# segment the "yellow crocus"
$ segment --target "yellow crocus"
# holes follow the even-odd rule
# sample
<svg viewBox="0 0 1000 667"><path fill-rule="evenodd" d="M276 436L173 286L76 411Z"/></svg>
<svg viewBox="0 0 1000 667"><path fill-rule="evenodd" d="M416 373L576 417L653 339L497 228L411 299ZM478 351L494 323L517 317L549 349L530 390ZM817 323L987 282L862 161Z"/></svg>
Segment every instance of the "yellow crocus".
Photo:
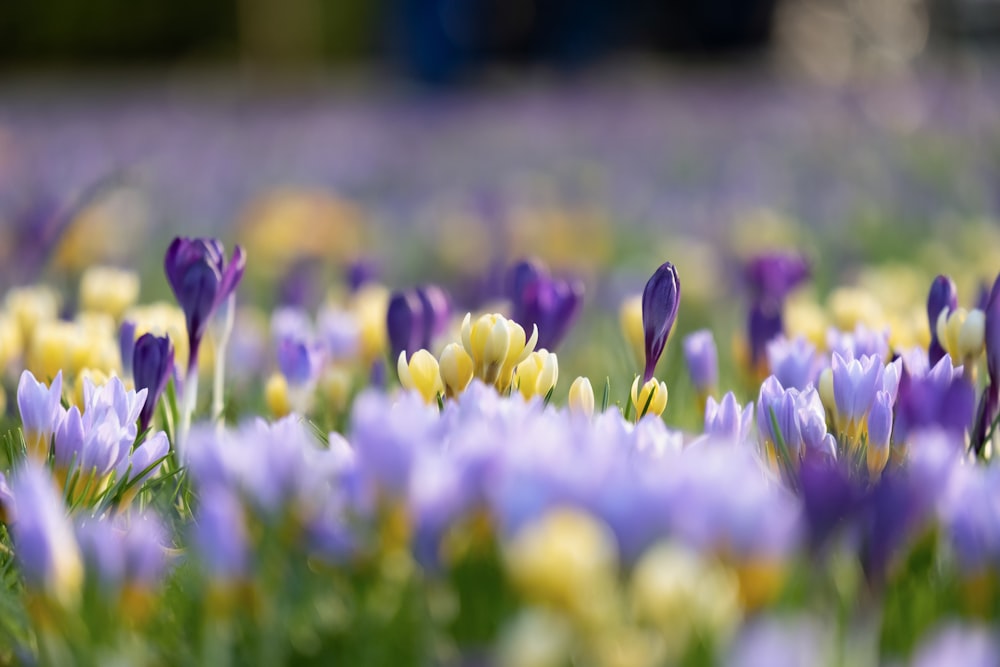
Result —
<svg viewBox="0 0 1000 667"><path fill-rule="evenodd" d="M524 361L517 365L515 372L515 383L522 396L527 400L535 396L545 396L555 385L558 379L558 362L556 354L543 349L531 353Z"/></svg>
<svg viewBox="0 0 1000 667"><path fill-rule="evenodd" d="M646 415L661 416L667 404L668 392L665 383L659 382L653 377L640 388L639 383L640 379L638 375L632 384L631 393L631 398L637 419L643 416L643 409L646 408Z"/></svg>
<svg viewBox="0 0 1000 667"><path fill-rule="evenodd" d="M405 351L401 352L397 362L397 369L401 385L406 389L415 390L421 395L426 403L432 404L437 400L437 396L444 392L438 361L427 351L422 349L416 351L408 363Z"/></svg>
<svg viewBox="0 0 1000 667"><path fill-rule="evenodd" d="M472 380L473 374L473 360L460 344L454 342L448 344L441 353L439 363L440 375L446 398L454 398L461 394Z"/></svg>
<svg viewBox="0 0 1000 667"><path fill-rule="evenodd" d="M570 388L568 399L568 407L573 412L584 414L588 417L592 417L595 407L595 398L592 386L588 378L581 376L575 379Z"/></svg>

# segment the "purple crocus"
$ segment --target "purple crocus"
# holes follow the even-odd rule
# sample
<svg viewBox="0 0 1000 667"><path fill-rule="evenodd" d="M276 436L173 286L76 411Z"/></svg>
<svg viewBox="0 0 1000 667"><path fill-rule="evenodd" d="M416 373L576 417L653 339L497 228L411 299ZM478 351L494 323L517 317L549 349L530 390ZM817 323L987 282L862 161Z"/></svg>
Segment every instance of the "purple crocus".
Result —
<svg viewBox="0 0 1000 667"><path fill-rule="evenodd" d="M781 334L784 328L782 312L787 295L810 276L810 265L801 255L774 252L759 255L751 259L744 267L743 279L750 291L751 303L748 318L748 333L751 368L761 370L766 360L766 345L775 337Z"/></svg>
<svg viewBox="0 0 1000 667"><path fill-rule="evenodd" d="M642 317L644 333L645 357L645 366L643 374L643 383L647 382L653 377L655 369L676 319L680 301L680 284L675 267L669 262L665 262L654 273L645 286L642 297Z"/></svg>
<svg viewBox="0 0 1000 667"><path fill-rule="evenodd" d="M999 274L989 295L985 310L985 341L989 381L981 396L971 437L971 443L977 454L983 450L991 426L1000 412L1000 276Z"/></svg>
<svg viewBox="0 0 1000 667"><path fill-rule="evenodd" d="M942 665L961 665L965 667L992 667L1000 663L1000 644L994 631L987 627L970 625L966 626L951 623L937 629L926 638L917 650L910 667L936 667Z"/></svg>
<svg viewBox="0 0 1000 667"><path fill-rule="evenodd" d="M878 356L863 356L859 359L844 360L836 351L832 356L833 389L839 429L844 432L852 443L856 443L866 421L877 391L881 386L882 366Z"/></svg>
<svg viewBox="0 0 1000 667"><path fill-rule="evenodd" d="M306 386L317 378L321 369L323 358L322 349L318 343L300 336L284 336L278 339L276 352L278 367L291 386Z"/></svg>
<svg viewBox="0 0 1000 667"><path fill-rule="evenodd" d="M704 434L728 439L740 443L745 442L749 437L753 422L754 408L752 401L742 408L732 392L727 392L720 402L709 396L706 402L704 421Z"/></svg>
<svg viewBox="0 0 1000 667"><path fill-rule="evenodd" d="M73 601L80 588L83 571L79 549L61 496L48 470L30 461L18 470L11 486L17 507L17 521L12 527L16 557L26 581L33 588L44 591L55 599L68 603Z"/></svg>
<svg viewBox="0 0 1000 667"><path fill-rule="evenodd" d="M699 396L707 396L713 392L718 384L718 353L714 338L710 330L705 329L691 333L683 339L683 350L689 374L693 385Z"/></svg>
<svg viewBox="0 0 1000 667"><path fill-rule="evenodd" d="M198 509L193 527L193 544L200 557L199 561L210 577L223 581L237 580L247 575L250 565L249 540L244 509L233 491L221 485L214 485L202 490Z"/></svg>
<svg viewBox="0 0 1000 667"><path fill-rule="evenodd" d="M553 277L539 260L522 260L509 268L506 280L506 295L513 305L512 319L527 330L538 327L538 347L552 351L558 346L580 313L584 290L582 283Z"/></svg>
<svg viewBox="0 0 1000 667"><path fill-rule="evenodd" d="M928 351L928 359L931 366L936 365L946 353L937 337L936 328L938 318L942 310L955 310L957 306L957 287L950 277L943 275L939 275L934 280L929 291L927 303L927 313L931 335L931 339Z"/></svg>
<svg viewBox="0 0 1000 667"><path fill-rule="evenodd" d="M404 350L409 356L420 349L430 349L435 337L441 334L447 327L451 309L449 297L441 288L435 285L428 285L421 287L398 291L391 295L387 310L387 333L394 360Z"/></svg>
<svg viewBox="0 0 1000 667"><path fill-rule="evenodd" d="M242 277L246 263L246 255L240 246L235 246L231 260L226 264L223 244L215 239L178 237L169 245L165 258L165 270L168 281L185 315L189 341L189 370L197 367L198 349L214 313L236 288Z"/></svg>
<svg viewBox="0 0 1000 667"><path fill-rule="evenodd" d="M17 390L17 401L22 423L22 431L29 456L38 461L43 461L48 455L51 439L58 426L61 415L62 372L57 373L50 386L40 383L29 370L24 370L21 375Z"/></svg>
<svg viewBox="0 0 1000 667"><path fill-rule="evenodd" d="M139 415L139 431L144 431L149 427L159 400L174 372L174 346L168 337L145 333L135 342L132 366L135 386L137 390L147 389L146 399Z"/></svg>
<svg viewBox="0 0 1000 667"><path fill-rule="evenodd" d="M972 423L975 406L975 393L973 388L962 376L962 368L953 366L950 356L946 355L928 372L915 364L911 366L904 365L895 406L894 436L897 442L905 443L911 435L921 430L942 429L956 435L965 433Z"/></svg>
<svg viewBox="0 0 1000 667"><path fill-rule="evenodd" d="M771 372L781 383L785 387L803 389L817 381L820 365L815 346L803 337L798 337L792 340L780 336L767 344L766 348L769 367Z"/></svg>

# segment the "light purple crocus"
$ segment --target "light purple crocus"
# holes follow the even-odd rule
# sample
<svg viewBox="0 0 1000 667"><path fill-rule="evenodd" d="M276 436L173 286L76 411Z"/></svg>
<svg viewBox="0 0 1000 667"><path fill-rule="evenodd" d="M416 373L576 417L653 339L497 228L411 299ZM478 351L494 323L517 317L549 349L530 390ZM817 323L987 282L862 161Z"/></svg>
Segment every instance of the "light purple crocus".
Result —
<svg viewBox="0 0 1000 667"><path fill-rule="evenodd" d="M63 500L49 471L31 461L19 468L11 484L17 508L17 521L12 527L15 552L21 573L31 587L42 590L58 599L71 600L79 587L83 571L79 550Z"/></svg>
<svg viewBox="0 0 1000 667"><path fill-rule="evenodd" d="M766 348L769 367L772 374L781 382L782 386L790 388L805 389L808 385L816 383L820 368L820 363L815 346L803 337L799 336L791 340L781 336L768 343Z"/></svg>
<svg viewBox="0 0 1000 667"><path fill-rule="evenodd" d="M644 332L645 364L643 375L643 382L647 382L653 377L656 367L677 317L681 294L679 281L675 267L669 262L665 262L654 273L645 286L642 297L642 319Z"/></svg>
<svg viewBox="0 0 1000 667"><path fill-rule="evenodd" d="M26 370L21 373L17 391L17 401L22 423L22 431L29 457L37 461L44 461L48 455L52 436L58 427L61 418L62 372L57 373L50 386L40 383L30 371Z"/></svg>
<svg viewBox="0 0 1000 667"><path fill-rule="evenodd" d="M865 356L847 361L838 353L834 352L832 358L833 388L838 420L840 428L852 442L856 441L874 400L876 391L880 388L883 368L880 359L876 356Z"/></svg>
<svg viewBox="0 0 1000 667"><path fill-rule="evenodd" d="M218 581L229 582L241 579L249 574L250 561L249 540L244 509L233 491L220 485L214 485L201 490L198 507L192 527L192 544L199 557L198 561L210 577Z"/></svg>
<svg viewBox="0 0 1000 667"><path fill-rule="evenodd" d="M884 362L888 360L889 350L888 329L880 330L872 330L859 322L853 331L844 332L834 328L828 329L826 337L827 348L831 354L837 353L845 360L859 359L864 356L873 356Z"/></svg>
<svg viewBox="0 0 1000 667"><path fill-rule="evenodd" d="M177 237L169 246L165 256L165 273L178 302L185 314L189 343L189 369L197 368L198 350L214 313L236 289L243 275L246 263L246 255L239 245L235 246L231 259L227 264L222 243L216 239Z"/></svg>
<svg viewBox="0 0 1000 667"><path fill-rule="evenodd" d="M316 379L320 372L324 357L322 349L317 342L298 337L287 336L280 338L277 342L276 355L279 369L292 387L299 387L308 385Z"/></svg>
<svg viewBox="0 0 1000 667"><path fill-rule="evenodd" d="M964 626L953 623L939 628L930 633L917 650L910 667L936 667L944 665L960 665L964 667L994 667L1000 663L1000 644L994 630L986 627L972 625Z"/></svg>
<svg viewBox="0 0 1000 667"><path fill-rule="evenodd" d="M707 396L714 391L718 384L718 355L715 340L710 330L704 329L691 333L683 339L683 349L686 363L693 386L700 396Z"/></svg>
<svg viewBox="0 0 1000 667"><path fill-rule="evenodd" d="M740 406L732 392L727 392L718 403L713 397L709 396L706 403L704 422L704 431L706 435L724 438L740 443L748 441L753 424L754 406L752 402L747 403L745 407Z"/></svg>

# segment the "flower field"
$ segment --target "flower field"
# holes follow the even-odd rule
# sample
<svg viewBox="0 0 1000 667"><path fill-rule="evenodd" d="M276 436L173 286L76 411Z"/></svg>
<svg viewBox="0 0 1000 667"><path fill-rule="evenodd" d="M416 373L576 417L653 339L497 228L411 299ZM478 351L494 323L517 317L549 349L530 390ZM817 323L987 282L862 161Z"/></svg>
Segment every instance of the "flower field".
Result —
<svg viewBox="0 0 1000 667"><path fill-rule="evenodd" d="M938 74L893 87L827 90L729 78L602 80L550 87L525 85L439 97L328 89L287 101L243 100L236 91L141 89L127 101L113 88L84 104L16 89L0 106L0 415L0 665L421 665L521 667L703 665L1000 665L1000 433L1000 203L996 192L999 86Z"/></svg>

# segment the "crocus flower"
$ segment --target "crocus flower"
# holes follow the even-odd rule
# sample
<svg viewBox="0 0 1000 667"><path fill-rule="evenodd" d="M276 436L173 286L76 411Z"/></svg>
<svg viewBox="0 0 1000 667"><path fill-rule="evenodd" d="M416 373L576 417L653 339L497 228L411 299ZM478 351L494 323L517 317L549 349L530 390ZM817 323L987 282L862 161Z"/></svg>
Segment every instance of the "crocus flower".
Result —
<svg viewBox="0 0 1000 667"><path fill-rule="evenodd" d="M241 279L246 265L246 256L242 248L237 245L229 262L225 261L224 248L221 242L214 239L178 237L170 245L165 256L165 270L168 281L185 315L189 342L189 369L197 367L198 349L214 313L235 290Z"/></svg>
<svg viewBox="0 0 1000 667"><path fill-rule="evenodd" d="M991 667L1000 663L1000 644L994 631L986 627L949 624L934 630L919 646L910 667L935 667L941 665L961 665L965 667Z"/></svg>
<svg viewBox="0 0 1000 667"><path fill-rule="evenodd" d="M931 366L937 364L946 352L938 339L936 329L939 316L942 311L954 311L957 306L957 288L949 276L939 275L934 280L929 291L927 303L927 309L928 321L931 333L931 339L928 351L929 362Z"/></svg>
<svg viewBox="0 0 1000 667"><path fill-rule="evenodd" d="M890 440L892 429L893 407L892 398L888 392L879 390L876 394L868 419L867 455L867 464L869 472L872 476L879 475L888 461L890 450Z"/></svg>
<svg viewBox="0 0 1000 667"><path fill-rule="evenodd" d="M320 373L324 355L322 349L316 342L298 336L285 336L278 339L276 354L279 369L291 387L307 386L314 382Z"/></svg>
<svg viewBox="0 0 1000 667"><path fill-rule="evenodd" d="M820 366L815 347L802 336L790 340L782 336L774 339L766 345L768 362L771 373L781 382L782 386L790 388L805 389L808 385L817 383Z"/></svg>
<svg viewBox="0 0 1000 667"><path fill-rule="evenodd" d="M704 430L706 434L729 439L738 443L746 442L750 435L753 423L754 407L752 401L742 408L732 392L727 392L719 403L713 397L709 397L706 403L704 419Z"/></svg>
<svg viewBox="0 0 1000 667"><path fill-rule="evenodd" d="M975 391L962 377L962 368L953 366L950 356L946 355L932 369L924 371L917 365L908 366L904 364L899 386L894 419L894 435L897 442L906 443L911 434L930 429L943 429L954 434L964 434L972 423L975 406Z"/></svg>
<svg viewBox="0 0 1000 667"><path fill-rule="evenodd" d="M669 261L660 266L646 284L642 298L642 318L644 334L645 364L642 380L643 384L648 383L653 377L654 372L677 316L680 300L680 285L676 270Z"/></svg>
<svg viewBox="0 0 1000 667"><path fill-rule="evenodd" d="M250 565L249 539L244 510L234 492L220 485L214 485L202 490L199 506L192 529L193 544L199 556L199 560L209 576L218 581L227 582L240 579L248 574Z"/></svg>
<svg viewBox="0 0 1000 667"><path fill-rule="evenodd" d="M689 374L693 385L702 404L714 392L718 384L718 354L714 338L710 330L706 329L694 332L685 337L683 343L684 354Z"/></svg>
<svg viewBox="0 0 1000 667"><path fill-rule="evenodd" d="M846 362L837 352L832 357L833 390L837 411L838 429L846 435L850 443L856 444L867 424L867 418L881 381L882 365L877 356L863 356Z"/></svg>
<svg viewBox="0 0 1000 667"><path fill-rule="evenodd" d="M562 340L580 313L584 289L582 283L552 277L541 262L534 260L524 260L515 264L509 269L506 282L506 295L513 307L512 318L524 327L538 326L539 335L538 346L553 351Z"/></svg>
<svg viewBox="0 0 1000 667"><path fill-rule="evenodd" d="M743 278L750 291L751 303L748 318L748 334L751 368L761 369L766 359L766 344L775 337L781 334L784 328L782 312L787 295L810 276L810 268L808 262L799 255L779 253L766 253L754 257L745 265Z"/></svg>
<svg viewBox="0 0 1000 667"><path fill-rule="evenodd" d="M22 423L22 430L29 457L39 461L44 461L48 455L51 439L59 424L61 414L62 372L57 373L50 386L40 383L29 370L24 370L21 375L17 391L17 401Z"/></svg>
<svg viewBox="0 0 1000 667"><path fill-rule="evenodd" d="M147 392L145 401L139 415L139 430L144 431L149 427L159 400L174 372L174 347L168 336L157 336L147 332L135 341L132 365L135 386L137 390L145 389Z"/></svg>
<svg viewBox="0 0 1000 667"><path fill-rule="evenodd" d="M389 301L386 316L387 333L393 358L398 358L399 353L404 351L411 355L418 350L431 348L435 337L441 334L447 327L450 315L450 301L447 294L437 285L427 285L422 287L398 291L392 294Z"/></svg>
<svg viewBox="0 0 1000 667"><path fill-rule="evenodd" d="M971 437L971 444L978 455L985 447L987 435L1000 410L1000 274L997 278L984 309L985 318L984 335L989 380L981 396Z"/></svg>
<svg viewBox="0 0 1000 667"><path fill-rule="evenodd" d="M79 549L61 497L48 471L35 463L31 462L19 469L13 480L12 489L17 506L17 521L12 528L16 556L22 573L31 587L64 604L71 604L76 600L82 582L83 568Z"/></svg>

